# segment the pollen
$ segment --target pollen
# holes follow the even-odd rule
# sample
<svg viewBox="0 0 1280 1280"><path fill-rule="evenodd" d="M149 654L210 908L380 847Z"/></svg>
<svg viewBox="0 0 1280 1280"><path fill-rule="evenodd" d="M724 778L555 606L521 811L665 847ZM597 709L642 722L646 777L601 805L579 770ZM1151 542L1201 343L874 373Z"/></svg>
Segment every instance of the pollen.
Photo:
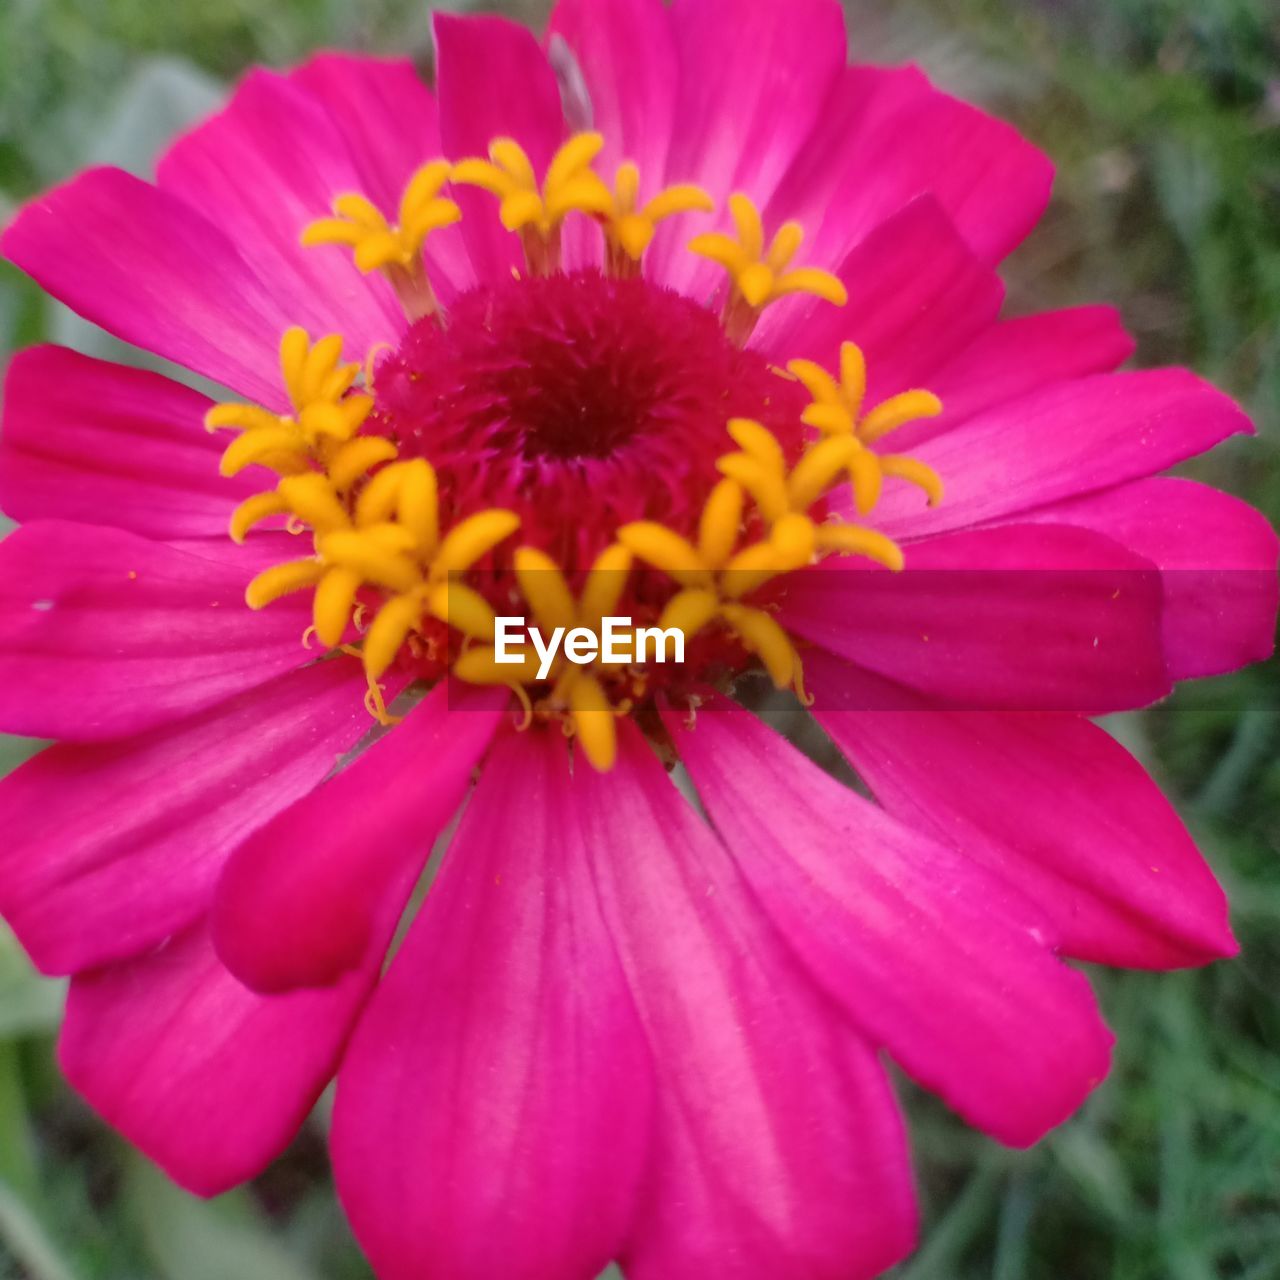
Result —
<svg viewBox="0 0 1280 1280"><path fill-rule="evenodd" d="M724 455L717 463L718 470L748 492L771 530L771 544L789 568L798 567L812 556L830 553L861 555L897 572L903 568L904 558L900 546L876 530L838 520L814 521L811 510L843 475L859 446L857 441L846 436L827 437L811 443L793 469L788 470L782 448L770 432L759 423L738 418L727 425L731 436L740 446L740 451Z"/></svg>
<svg viewBox="0 0 1280 1280"><path fill-rule="evenodd" d="M362 369L358 363L341 364L343 342L339 335L329 335L312 344L305 330L295 326L282 335L280 355L284 383L294 412L285 416L253 404L226 404L213 407L204 418L207 430L234 429L241 433L223 453L219 470L225 476L234 476L251 464L263 465L283 476L304 473L317 464L336 463L340 471L352 470L355 459L371 454L368 443L350 448L373 407L372 397L352 389ZM263 509L257 519L271 513Z"/></svg>
<svg viewBox="0 0 1280 1280"><path fill-rule="evenodd" d="M380 598L363 638L362 657L367 676L376 682L427 617L472 638L492 638L496 618L487 600L460 577L516 530L520 521L513 513L497 509L479 512L458 522L442 536L437 506L438 482L434 471L425 460L415 459L386 466L363 486L354 501L340 499L329 477L318 472L283 479L279 489L291 512L314 532L314 555L264 570L247 587L246 601L258 609L293 591L314 588L313 625L317 638L327 647L337 647L346 633L361 588L371 588Z"/></svg>
<svg viewBox="0 0 1280 1280"><path fill-rule="evenodd" d="M502 509L483 510L463 519L441 535L436 472L424 459L399 460L395 444L377 435L356 435L372 409L372 398L352 390L361 365L340 363L342 340L334 334L312 344L304 330L292 328L281 343L282 374L297 416L276 415L256 405L217 405L206 418L208 428L235 427L242 432L223 454L222 473L232 475L254 462L281 475L275 490L251 496L234 511L229 532L240 543L254 524L272 515L287 515L293 527L312 531L314 554L264 569L246 587L246 603L255 610L301 590L314 590L312 628L322 644L332 649L342 643L362 589L372 588L380 599L364 637L362 655L369 681L377 681L424 618L433 618L468 637L490 638L495 616L485 597L458 579L518 528L519 517Z"/></svg>
<svg viewBox="0 0 1280 1280"><path fill-rule="evenodd" d="M618 534L620 542L642 561L668 575L679 588L661 612L659 627L679 629L689 640L717 621L760 660L778 689L798 685L801 678L800 659L787 633L766 610L743 603L742 599L775 577L809 561L813 547L790 557L770 539L737 549L745 501L744 491L736 481L724 479L712 490L705 505L696 542L689 540L660 524L640 521L623 527Z"/></svg>
<svg viewBox="0 0 1280 1280"><path fill-rule="evenodd" d="M398 221L394 226L368 198L356 193L339 194L332 203L333 216L315 220L302 231L301 242L306 247L337 244L353 249L356 266L365 273L382 270L394 286L411 320L436 313L439 309L422 260L422 248L430 234L458 221L462 215L456 203L440 194L453 169L446 160L435 160L421 167L408 184L399 204Z"/></svg>
<svg viewBox="0 0 1280 1280"><path fill-rule="evenodd" d="M581 628L599 636L604 618L615 612L626 588L632 561L631 551L619 543L606 548L592 564L580 595L575 597L562 569L551 557L533 547L520 547L515 554L515 574L531 616L545 634ZM616 758L616 716L629 709L625 699L615 703L613 694L628 682L619 668L602 660L583 667L559 655L549 676L550 690L529 706L532 717L561 720L579 743L586 758L596 770L609 771ZM484 685L506 685L522 691L539 681L539 656L526 644L505 662L499 662L493 646L468 648L454 664L453 674L465 682Z"/></svg>
<svg viewBox="0 0 1280 1280"><path fill-rule="evenodd" d="M844 305L847 292L835 275L794 263L804 239L798 223L784 223L767 243L760 211L741 193L728 201L736 235L700 235L688 246L729 273L719 310L646 279L645 259L661 223L680 214L715 212L711 196L690 183L664 187L644 201L640 168L622 162L611 189L594 169L605 142L599 133L569 137L541 175L514 140L495 138L485 159L425 163L408 183L394 223L367 198L348 192L301 232L304 245L346 247L362 272L382 272L398 290L411 322L397 340L346 360L342 336L288 329L278 349L286 409L247 403L216 405L206 427L235 432L219 463L226 477L260 466L273 485L238 504L228 530L238 544L266 520L299 536L301 553L256 573L244 591L251 609L306 592L311 616L302 644L360 658L367 686L365 705L379 723L394 726L381 683L389 672L426 687L446 678L510 689L530 731L563 731L588 766L607 772L617 759L617 718L629 715L662 746L658 699L693 707L709 686L729 691L737 678L756 669L806 702L801 649L780 620L791 579L830 557L855 557L892 572L904 568L904 550L868 523L888 476L916 485L936 504L943 495L938 474L909 456L879 452L887 435L942 411L931 392L908 390L867 410L867 361L854 343L843 345L838 376L805 359L778 369L746 343L766 306L797 293ZM474 285L439 308L423 260L427 238L461 218L447 183L475 185L498 197L497 218L522 241L529 271ZM561 230L576 213L604 238L599 267L561 270ZM657 638L663 654L647 655L646 638Z"/></svg>
<svg viewBox="0 0 1280 1280"><path fill-rule="evenodd" d="M724 309L724 324L733 339L745 344L765 306L791 294L808 294L843 307L849 298L845 286L836 276L819 268L790 266L804 241L803 228L796 222L784 222L766 247L762 217L756 205L743 193L731 195L729 205L737 236L716 232L700 235L688 244L691 252L719 264L727 271L731 285Z"/></svg>
<svg viewBox="0 0 1280 1280"><path fill-rule="evenodd" d="M802 383L813 400L802 416L802 421L822 433L827 441L846 442L849 449L847 469L857 510L865 516L878 503L885 476L898 478L922 489L930 506L936 506L943 500L943 482L934 469L905 455L877 453L871 446L905 425L939 416L943 407L941 401L927 390L910 390L891 397L864 414L867 386L867 371L864 353L854 342L845 342L841 349L839 381L823 367L809 360L792 360L786 369Z"/></svg>
<svg viewBox="0 0 1280 1280"><path fill-rule="evenodd" d="M601 219L605 229L607 249L606 268L611 275L625 277L638 274L641 262L656 233L657 225L671 216L688 212L714 212L715 204L709 194L694 184L677 184L666 188L642 205L639 201L641 181L639 169L633 162L626 161L616 171L613 206Z"/></svg>
<svg viewBox="0 0 1280 1280"><path fill-rule="evenodd" d="M807 448L794 468L789 469L782 445L760 422L737 418L727 428L740 450L723 456L717 465L724 478L712 489L702 513L695 541L655 522L636 522L619 529L618 540L640 560L668 575L680 588L663 609L659 627L679 629L689 639L716 622L725 627L761 662L777 688L791 687L804 697L801 657L788 635L768 610L746 599L773 580L833 554L862 556L898 572L905 562L899 546L878 531L839 521L814 520L812 510L845 471L853 440L823 439ZM754 539L744 537L746 504L749 497L768 532Z"/></svg>
<svg viewBox="0 0 1280 1280"><path fill-rule="evenodd" d="M500 222L507 230L521 235L530 272L542 276L560 270L560 227L570 213L577 212L601 219L612 214L615 199L592 165L605 144L602 134L580 133L567 140L553 156L541 185L525 150L511 138L497 138L489 146L489 159L468 158L454 165L451 178L458 184L476 186L498 197Z"/></svg>

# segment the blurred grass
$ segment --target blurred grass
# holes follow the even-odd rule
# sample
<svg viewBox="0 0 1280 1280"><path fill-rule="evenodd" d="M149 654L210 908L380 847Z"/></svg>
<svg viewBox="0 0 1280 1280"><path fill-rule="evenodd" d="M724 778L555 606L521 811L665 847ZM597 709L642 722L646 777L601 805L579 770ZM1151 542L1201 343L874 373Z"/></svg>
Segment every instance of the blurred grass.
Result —
<svg viewBox="0 0 1280 1280"><path fill-rule="evenodd" d="M1116 1070L1079 1117L1029 1153L1006 1152L968 1132L935 1103L907 1089L927 1220L926 1243L899 1280L1159 1280L1280 1280L1280 692L1274 665L1192 687L1118 731L1169 789L1231 892L1243 952L1239 961L1184 975L1095 974L1118 1043ZM1195 466L1195 473L1280 515L1280 19L1270 0L848 0L858 54L880 61L920 60L947 87L999 109L1054 155L1061 172L1053 209L1035 239L1010 263L1011 305L1020 311L1104 299L1118 303L1141 343L1141 363L1189 363L1240 397L1259 423L1260 441L1234 444ZM103 1130L61 1084L51 1056L59 989L34 977L7 934L0 933L0 1280L358 1280L369 1275L342 1226L326 1176L321 1118L255 1187L207 1206L183 1196ZM0 11L0 213L86 162L105 159L145 172L161 139L207 109L222 85L254 61L286 65L320 44L428 54L424 8L414 0L167 0L9 0ZM94 347L100 339L0 266L0 353L45 337ZM36 744L0 741L0 770L18 763ZM545 4L513 6L537 19Z"/></svg>

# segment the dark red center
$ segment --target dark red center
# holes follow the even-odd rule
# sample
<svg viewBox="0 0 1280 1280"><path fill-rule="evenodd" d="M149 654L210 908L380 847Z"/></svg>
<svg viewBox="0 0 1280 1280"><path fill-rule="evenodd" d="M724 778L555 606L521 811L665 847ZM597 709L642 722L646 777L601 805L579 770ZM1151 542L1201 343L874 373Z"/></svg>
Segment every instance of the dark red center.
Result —
<svg viewBox="0 0 1280 1280"><path fill-rule="evenodd" d="M376 369L376 427L398 441L402 457L427 457L439 475L446 520L487 508L512 508L522 519L519 541L548 551L575 577L611 542L619 525L639 519L655 520L693 536L705 497L718 479L715 459L736 449L725 427L732 416L753 417L768 426L794 455L800 448L799 413L805 400L796 385L778 376L761 356L728 343L717 316L688 298L641 280L613 280L594 271L511 281L470 291L450 307L447 328L430 319L418 322Z"/></svg>

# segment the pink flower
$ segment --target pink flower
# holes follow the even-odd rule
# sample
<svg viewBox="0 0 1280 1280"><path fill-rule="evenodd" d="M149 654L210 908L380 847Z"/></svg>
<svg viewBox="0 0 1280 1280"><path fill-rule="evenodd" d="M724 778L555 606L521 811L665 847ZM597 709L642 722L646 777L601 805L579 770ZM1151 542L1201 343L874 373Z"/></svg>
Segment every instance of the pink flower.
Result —
<svg viewBox="0 0 1280 1280"><path fill-rule="evenodd" d="M545 43L499 19L439 17L436 96L402 63L323 55L292 74L251 73L226 111L173 146L153 183L93 169L26 207L3 236L4 255L103 328L232 390L223 406L166 378L42 346L14 360L6 387L0 502L24 526L0 547L0 728L61 740L1 784L0 909L43 970L73 976L60 1056L69 1078L110 1122L191 1190L212 1194L254 1175L280 1151L336 1074L333 1156L340 1196L379 1276L588 1280L615 1257L633 1280L873 1277L912 1248L916 1209L887 1058L996 1140L1026 1146L1071 1114L1107 1072L1110 1038L1075 959L1152 969L1196 965L1234 952L1224 896L1177 818L1133 758L1085 716L1149 705L1181 679L1228 671L1270 653L1276 606L1276 536L1250 507L1163 470L1250 426L1230 400L1185 371L1115 372L1132 348L1113 312L1097 307L1003 321L997 263L1030 232L1049 198L1049 163L1009 128L934 90L918 71L848 67L837 0L561 0ZM683 666L500 667L490 646L495 613L528 612L540 623L596 627L612 612L674 628L688 639ZM800 695L875 801L830 776L729 697L758 669ZM385 975L384 961L430 850L466 801L437 877ZM343 760L405 688L419 701L344 769ZM684 766L697 810L658 759Z"/></svg>

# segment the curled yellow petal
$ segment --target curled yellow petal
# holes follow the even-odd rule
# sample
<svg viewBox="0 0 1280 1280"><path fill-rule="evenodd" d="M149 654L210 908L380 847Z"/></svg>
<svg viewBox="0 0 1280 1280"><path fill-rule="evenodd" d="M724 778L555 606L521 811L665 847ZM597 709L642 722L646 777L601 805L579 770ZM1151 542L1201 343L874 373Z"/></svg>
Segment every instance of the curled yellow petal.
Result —
<svg viewBox="0 0 1280 1280"><path fill-rule="evenodd" d="M397 448L390 440L375 436L363 436L352 439L338 449L330 459L328 472L335 488L344 491L350 488L376 466L394 460L397 455Z"/></svg>
<svg viewBox="0 0 1280 1280"><path fill-rule="evenodd" d="M854 453L849 460L849 473L856 506L859 513L865 515L874 509L881 495L883 483L883 474L878 457L869 450L863 449Z"/></svg>
<svg viewBox="0 0 1280 1280"><path fill-rule="evenodd" d="M785 631L770 615L760 610L737 604L727 604L722 607L722 613L747 648L759 656L775 686L780 689L791 686L799 665L794 648Z"/></svg>
<svg viewBox="0 0 1280 1280"><path fill-rule="evenodd" d="M262 571L249 583L245 593L245 601L251 609L260 609L284 596L313 586L325 572L325 566L319 559L310 558L285 562Z"/></svg>
<svg viewBox="0 0 1280 1280"><path fill-rule="evenodd" d="M349 526L349 518L345 507L339 500L328 477L315 471L282 479L278 487L295 515L318 532L324 533Z"/></svg>
<svg viewBox="0 0 1280 1280"><path fill-rule="evenodd" d="M421 554L429 557L436 548L438 537L438 485L435 470L424 459L415 459L406 464L397 497L396 508L399 522L412 536Z"/></svg>
<svg viewBox="0 0 1280 1280"><path fill-rule="evenodd" d="M741 599L787 569L773 544L765 542L748 547L731 558L720 575L721 592L729 599Z"/></svg>
<svg viewBox="0 0 1280 1280"><path fill-rule="evenodd" d="M473 589L459 582L439 583L428 595L427 606L432 615L467 636L486 642L493 642L496 630L496 617L493 609L486 599Z"/></svg>
<svg viewBox="0 0 1280 1280"><path fill-rule="evenodd" d="M812 295L840 307L848 303L848 289L838 277L827 271L807 267L794 269L779 277L774 288L774 296L779 297L799 293Z"/></svg>
<svg viewBox="0 0 1280 1280"><path fill-rule="evenodd" d="M230 536L235 543L243 543L248 532L255 524L273 515L287 513L290 509L289 504L278 490L274 490L251 496L237 506L231 517L229 531Z"/></svg>
<svg viewBox="0 0 1280 1280"><path fill-rule="evenodd" d="M771 468L753 456L744 453L725 455L717 461L716 465L721 474L737 482L749 493L767 520L774 521L787 514L789 507L786 484L781 473Z"/></svg>
<svg viewBox="0 0 1280 1280"><path fill-rule="evenodd" d="M851 341L844 341L841 346L840 365L841 386L846 404L852 417L856 420L861 412L867 389L867 364L863 350L859 345Z"/></svg>
<svg viewBox="0 0 1280 1280"><path fill-rule="evenodd" d="M896 572L904 567L904 557L901 548L891 539L876 531L851 525L835 524L824 524L817 527L817 541L819 549L869 558Z"/></svg>
<svg viewBox="0 0 1280 1280"><path fill-rule="evenodd" d="M329 563L355 571L365 581L397 593L409 591L420 582L421 576L415 564L402 554L389 550L365 531L354 531L333 532L322 539L319 548L322 555Z"/></svg>
<svg viewBox="0 0 1280 1280"><path fill-rule="evenodd" d="M847 469L851 459L862 447L856 438L848 434L827 436L807 450L789 477L787 487L790 506L799 511L805 511L817 501Z"/></svg>
<svg viewBox="0 0 1280 1280"><path fill-rule="evenodd" d="M617 539L639 559L666 574L684 586L711 586L711 570L694 546L679 534L655 522L633 522L617 530Z"/></svg>
<svg viewBox="0 0 1280 1280"><path fill-rule="evenodd" d="M614 615L626 587L633 558L631 551L620 543L614 543L599 554L588 574L578 606L578 620L581 625L597 630L603 618Z"/></svg>
<svg viewBox="0 0 1280 1280"><path fill-rule="evenodd" d="M588 674L580 674L570 685L568 695L570 710L578 741L590 765L599 772L608 772L615 764L617 751L615 716L602 687L596 679Z"/></svg>
<svg viewBox="0 0 1280 1280"><path fill-rule="evenodd" d="M357 592L361 584L360 576L352 570L340 568L328 569L318 584L313 600L313 624L320 642L331 649L339 644L350 620Z"/></svg>
<svg viewBox="0 0 1280 1280"><path fill-rule="evenodd" d="M921 390L911 390L895 396L879 405L865 417L859 427L859 434L864 441L871 443L911 422L935 417L942 413L943 406L938 397L930 392Z"/></svg>
<svg viewBox="0 0 1280 1280"><path fill-rule="evenodd" d="M782 446L773 433L756 420L745 418L732 418L727 425L728 433L743 451L758 459L771 469L781 472L786 469L786 457Z"/></svg>
<svg viewBox="0 0 1280 1280"><path fill-rule="evenodd" d="M787 362L786 369L797 378L818 404L836 406L841 405L842 399L841 387L826 369L814 362L806 359L797 359Z"/></svg>
<svg viewBox="0 0 1280 1280"><path fill-rule="evenodd" d="M422 615L422 603L417 593L394 596L379 609L364 638L363 657L365 670L370 679L377 680L389 667L410 633L420 622Z"/></svg>
<svg viewBox="0 0 1280 1280"><path fill-rule="evenodd" d="M719 567L730 557L740 535L744 506L744 491L736 481L726 478L716 484L704 505L699 524L698 549L703 561L712 566Z"/></svg>
<svg viewBox="0 0 1280 1280"><path fill-rule="evenodd" d="M407 472L408 463L396 462L385 467L374 475L361 491L356 503L355 514L357 525L365 526L390 519L396 508L402 483Z"/></svg>
<svg viewBox="0 0 1280 1280"><path fill-rule="evenodd" d="M780 563L786 571L791 571L811 563L816 547L815 525L807 516L794 513L785 516L774 524L770 537L770 544L776 552Z"/></svg>
<svg viewBox="0 0 1280 1280"><path fill-rule="evenodd" d="M475 646L461 653L452 667L453 674L463 682L489 686L525 684L535 681L540 661L535 651L527 647L512 653L513 658L518 656L518 661L498 663L494 649L484 646Z"/></svg>
<svg viewBox="0 0 1280 1280"><path fill-rule="evenodd" d="M493 508L469 517L452 528L441 543L436 558L437 567L446 572L456 572L466 570L518 529L521 520L514 512Z"/></svg>
<svg viewBox="0 0 1280 1280"><path fill-rule="evenodd" d="M658 625L662 630L678 629L687 637L694 636L709 624L719 611L719 601L714 592L698 588L688 588L676 593L667 603L662 612Z"/></svg>
<svg viewBox="0 0 1280 1280"><path fill-rule="evenodd" d="M297 432L285 427L247 431L231 443L224 452L220 461L219 470L224 477L233 477L250 465L264 465L285 472L305 467L306 457L299 444Z"/></svg>
<svg viewBox="0 0 1280 1280"><path fill-rule="evenodd" d="M943 483L937 471L927 465L909 457L897 455L884 455L879 460L883 474L905 480L923 490L930 506L937 506L942 502L944 493Z"/></svg>
<svg viewBox="0 0 1280 1280"><path fill-rule="evenodd" d="M560 568L552 558L541 551L530 547L521 547L516 550L514 557L514 569L520 586L533 617L544 632L549 633L560 627L571 629L577 623L577 604Z"/></svg>

